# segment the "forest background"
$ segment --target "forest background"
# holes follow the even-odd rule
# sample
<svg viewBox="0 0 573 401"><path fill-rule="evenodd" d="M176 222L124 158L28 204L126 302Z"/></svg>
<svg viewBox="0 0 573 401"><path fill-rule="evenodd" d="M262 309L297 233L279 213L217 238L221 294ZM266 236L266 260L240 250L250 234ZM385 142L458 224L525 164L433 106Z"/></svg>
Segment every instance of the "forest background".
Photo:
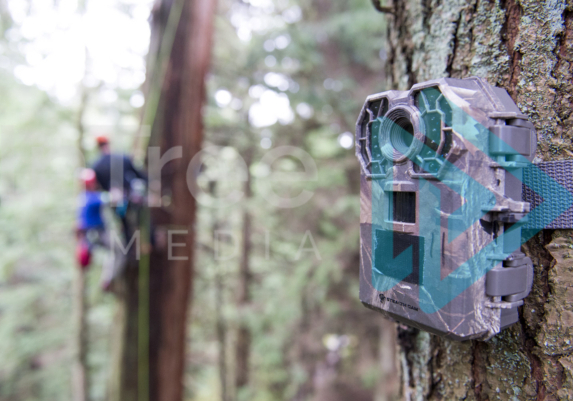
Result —
<svg viewBox="0 0 573 401"><path fill-rule="evenodd" d="M388 89L384 74L386 25L368 0L327 1L293 0L220 0L216 15L212 67L207 83L204 143L205 163L197 182L204 193L199 197L193 301L189 322L185 385L187 400L287 400L386 399L397 391L393 327L361 305L358 299L358 262L359 168L353 150L353 128L365 96ZM139 123L145 105L144 90L150 31L148 21L153 2L137 0L0 0L0 298L0 400L72 400L71 376L76 349L74 310L74 227L79 186L78 169L96 158L95 135L109 132L115 150L131 153L136 139L148 133ZM87 276L87 358L90 400L107 400L113 346L111 333L117 304L113 295L102 292L99 285L103 255L98 254ZM306 181L269 184L271 172L263 159L273 148L289 145L306 151L316 165L316 174ZM288 198L305 191L313 196L299 207L281 208L269 201L270 190ZM228 207L215 201L241 189L248 182L248 195ZM284 172L303 172L301 164L287 158L275 167ZM238 288L248 288L249 297L238 300ZM241 375L245 359L248 363L248 376Z"/></svg>

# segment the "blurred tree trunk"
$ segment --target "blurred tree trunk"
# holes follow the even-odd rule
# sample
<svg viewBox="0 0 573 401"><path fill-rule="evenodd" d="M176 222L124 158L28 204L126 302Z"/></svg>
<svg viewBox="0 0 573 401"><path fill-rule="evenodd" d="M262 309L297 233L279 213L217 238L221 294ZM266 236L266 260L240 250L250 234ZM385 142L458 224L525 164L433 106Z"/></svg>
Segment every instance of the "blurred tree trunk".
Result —
<svg viewBox="0 0 573 401"><path fill-rule="evenodd" d="M88 339L89 329L86 318L88 310L86 287L87 277L87 269L78 267L75 273L74 284L74 307L76 330L76 354L73 369L72 379L73 383L73 401L90 401L89 391L90 384L89 377L89 369L87 361L88 349ZM86 166L85 151L83 144L85 129L83 122L89 94L87 88L82 82L80 89L80 103L76 123L76 127L78 135L77 141L77 145L79 157L78 164L82 169Z"/></svg>
<svg viewBox="0 0 573 401"><path fill-rule="evenodd" d="M149 145L159 147L162 155L176 147L181 147L182 156L167 163L161 170L161 182L149 182L151 188L161 187L162 206L151 208L151 221L156 231L158 240L147 255L146 236L142 234L142 259L139 265L134 261L129 262L120 287L120 300L122 305L115 349L117 359L113 400L178 401L184 399L184 374L186 355L187 314L190 303L193 277L195 202L187 183L187 169L193 156L200 150L203 132L202 109L205 97L204 81L210 62L213 15L215 10L215 0L157 0L152 13L152 36L148 64L154 67L149 76L147 106L152 109L148 122L152 123ZM172 30L174 37L170 40L162 40ZM155 98L159 107L153 110Z"/></svg>
<svg viewBox="0 0 573 401"><path fill-rule="evenodd" d="M221 401L230 401L229 391L227 367L227 323L224 314L224 299L225 293L224 272L221 271L221 267L218 263L217 256L214 249L210 249L213 251L214 262L216 269L214 279L214 295L216 330L218 349L218 363L219 382L221 390ZM220 225L219 222L218 209L213 207L212 215L211 235L213 239L217 238L217 234ZM217 198L217 181L209 181L209 193L213 198Z"/></svg>
<svg viewBox="0 0 573 401"><path fill-rule="evenodd" d="M491 84L506 88L521 109L536 125L539 141L537 156L545 160L566 158L573 155L571 105L573 46L573 15L571 7L563 1L511 0L446 0L442 1L409 0L393 2L394 13L388 16L388 66L389 88L405 90L415 83L445 76L460 78L471 76L485 77ZM535 264L535 287L520 311L521 321L488 342L453 342L413 329L399 329L400 360L402 368L402 396L409 400L518 400L546 400L569 399L573 398L573 329L573 293L569 288L573 282L573 263L568 251L572 243L570 231L549 231L545 230L528 242L525 247Z"/></svg>
<svg viewBox="0 0 573 401"><path fill-rule="evenodd" d="M169 65L162 88L162 101L152 132L151 143L160 146L162 154L176 146L182 146L182 157L172 161L161 170L162 198L170 198L170 204L166 204L160 209L152 210L152 222L159 228L180 230L181 234L173 237L175 242L184 244L184 248L174 248L173 257L169 260L170 249L155 247L150 259L150 300L150 345L150 400L167 401L183 399L184 372L186 356L186 344L187 312L190 304L193 274L195 202L187 183L187 169L191 160L200 150L203 132L202 109L205 98L205 79L210 63L213 15L216 3L212 0L186 0L170 54ZM165 0L161 3L170 3Z"/></svg>
<svg viewBox="0 0 573 401"><path fill-rule="evenodd" d="M89 378L87 360L88 343L87 339L88 331L86 319L87 306L86 297L86 281L87 269L77 267L75 274L74 297L74 302L76 330L76 352L72 374L73 380L73 401L87 401L89 398Z"/></svg>
<svg viewBox="0 0 573 401"><path fill-rule="evenodd" d="M244 193L246 205L243 215L242 240L241 255L239 273L238 306L244 313L251 300L250 293L251 272L250 265L251 243L251 225L252 221L249 209L249 201L252 196L250 167L252 162L252 151L248 149L245 155L245 160L247 167L246 172L247 176L244 186ZM244 315L238 328L236 347L236 373L235 384L238 391L248 385L249 379L249 360L251 344L251 333L247 322L244 322Z"/></svg>
<svg viewBox="0 0 573 401"><path fill-rule="evenodd" d="M215 301L216 319L216 327L218 350L218 359L219 381L221 389L221 401L227 401L230 399L229 395L229 391L227 383L227 351L226 353L227 326L223 312L223 299L225 291L223 279L223 274L217 271L215 278ZM213 232L215 236L215 230Z"/></svg>

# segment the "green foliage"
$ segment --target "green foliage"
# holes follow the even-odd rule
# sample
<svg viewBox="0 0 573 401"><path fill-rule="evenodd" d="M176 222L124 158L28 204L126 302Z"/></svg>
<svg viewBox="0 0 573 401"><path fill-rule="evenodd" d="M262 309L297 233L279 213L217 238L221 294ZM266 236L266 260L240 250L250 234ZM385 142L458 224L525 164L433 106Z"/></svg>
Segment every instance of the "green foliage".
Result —
<svg viewBox="0 0 573 401"><path fill-rule="evenodd" d="M216 25L213 72L208 82L209 98L206 110L206 143L233 147L250 164L252 196L231 207L220 209L202 207L198 216L198 252L195 300L193 305L190 372L208 372L219 363L216 357L205 364L207 344L226 350L227 384L231 393L236 392L237 399L271 400L310 399L318 390L312 385L318 366L326 362L328 351L322 340L328 335L348 335L362 340L342 350L337 379L370 389L375 386L376 354L369 359L358 355L377 338L377 328L372 329L371 315L358 302L358 270L359 172L353 149L343 149L338 142L339 134L352 130L366 94L383 90L382 62L379 55L385 28L379 15L375 13L369 1L348 1L340 4L303 1L256 2L258 6L229 1L221 3ZM253 216L250 261L250 303L237 305L240 255L224 261L214 259L213 227L234 233L235 250L240 250L244 210ZM262 162L270 142L272 149L282 146L296 146L309 154L317 165L317 180L270 182L274 173L302 173L303 165L294 157L279 158L270 166ZM258 127L251 114L264 89L287 95L294 119ZM236 331L239 324L246 324L251 332L250 382L247 388L233 389ZM301 206L285 209L276 207L267 201L270 191L284 197L293 197L310 190L313 197ZM220 381L208 398L193 379L189 388L191 400L220 399ZM226 341L221 345L214 334L217 315L226 326ZM299 21L289 23L281 18L287 11L298 8L303 13ZM218 90L225 90L241 102L218 102ZM229 193L229 183L217 180L217 192ZM223 284L221 292L211 290L217 274ZM214 300L219 296L224 306L219 311ZM250 41L242 30L252 29ZM206 165L204 174L215 167Z"/></svg>
<svg viewBox="0 0 573 401"><path fill-rule="evenodd" d="M359 172L353 149L341 148L338 135L351 131L365 96L384 89L380 51L386 28L367 0L328 1L290 0L240 2L224 0L215 22L216 32L213 67L208 83L208 101L205 111L205 147L216 144L224 149L207 160L198 182L204 193L199 196L196 275L190 332L190 354L186 379L189 399L196 401L221 400L218 357L224 348L229 393L238 400L262 400L310 399L318 390L313 383L322 364L328 363L327 339L352 338L348 345L337 351L342 361L336 366L336 380L367 389L375 387L378 368L376 362L377 323L358 301L358 266ZM72 284L75 267L73 230L78 189L74 172L80 165L78 127L79 97L63 103L34 86L26 86L12 75L15 67L26 64L26 40L18 36L19 28L0 7L3 37L0 42L6 63L0 65L0 254L0 396L1 400L65 400L71 397L71 371L75 340L72 304ZM135 89L108 82L92 82L84 89L89 97L83 119L87 134L82 144L90 161L94 155L92 135L103 131L113 132L115 147L128 148L139 123L129 101ZM114 300L99 290L99 256L88 278L90 391L93 400L105 400L110 358L110 333ZM274 173L301 173L304 166L294 157L281 158L270 165L261 162L269 147L296 146L310 155L317 167L317 180L271 182ZM250 302L237 305L243 217L246 210L252 215L250 266ZM234 390L237 328L245 324L251 333L249 386ZM261 94L289 105L277 123L262 127L255 124L248 110L266 106ZM253 194L227 207L215 208L208 187L216 180L213 197L220 198L243 190L245 176L238 154L246 161ZM295 197L303 191L311 191L312 199L296 208L278 208L267 201L271 192L284 197ZM218 249L225 260L215 260L214 230L233 234ZM226 105L216 101L216 93L225 88L233 98ZM217 324L223 324L225 337L222 345L217 339ZM132 5L116 2L126 15L134 12Z"/></svg>
<svg viewBox="0 0 573 401"><path fill-rule="evenodd" d="M0 387L0 396L8 399L37 400L64 398L70 392L69 383L71 355L69 334L72 330L71 311L71 276L73 265L73 227L75 200L73 173L78 159L71 159L66 155L75 154L74 135L69 124L61 120L61 109L50 104L44 92L18 84L6 71L0 71L4 95L1 101L0 129L2 133L0 137L0 223L0 298L0 380L4 385Z"/></svg>
<svg viewBox="0 0 573 401"><path fill-rule="evenodd" d="M135 111L128 102L135 88L109 86L92 79L90 88L77 85L78 92L86 89L88 101L83 121L86 137L82 146L87 149L87 161L80 156L78 125L80 109L80 95L63 102L51 92L42 90L31 84L26 85L14 75L18 67L29 67L27 60L38 44L28 37L23 37L21 24L14 21L5 4L0 2L0 47L2 52L0 69L0 226L0 399L18 401L49 400L68 400L72 398L71 388L76 336L73 306L73 279L77 268L74 254L76 241L74 234L79 187L77 177L78 168L92 159L94 152L93 135L104 128L115 134L132 133L137 126ZM114 302L111 296L102 294L99 285L101 255L97 254L87 279L89 312L87 319L89 326L89 347L88 362L92 384L90 391L92 401L105 399L110 359L109 338ZM21 4L30 15L40 2L11 2L9 10ZM117 95L117 100L111 103L102 98L104 93ZM118 147L128 145L132 138L124 136L117 143ZM54 15L46 12L44 20L38 19L38 26ZM41 2L51 11L59 5ZM40 55L44 58L56 56L49 53ZM65 60L61 60L62 67L66 67Z"/></svg>

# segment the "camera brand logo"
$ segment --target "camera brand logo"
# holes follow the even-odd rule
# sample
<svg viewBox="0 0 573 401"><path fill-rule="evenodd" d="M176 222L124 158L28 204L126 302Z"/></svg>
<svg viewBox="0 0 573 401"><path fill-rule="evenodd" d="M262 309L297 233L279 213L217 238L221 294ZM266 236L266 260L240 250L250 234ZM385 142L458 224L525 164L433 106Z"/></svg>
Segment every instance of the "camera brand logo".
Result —
<svg viewBox="0 0 573 401"><path fill-rule="evenodd" d="M394 304L407 308L414 311L418 311L419 309L418 307L399 301L395 300L391 298L387 298L384 294L380 293L379 296L380 301L382 304L386 302L387 301Z"/></svg>

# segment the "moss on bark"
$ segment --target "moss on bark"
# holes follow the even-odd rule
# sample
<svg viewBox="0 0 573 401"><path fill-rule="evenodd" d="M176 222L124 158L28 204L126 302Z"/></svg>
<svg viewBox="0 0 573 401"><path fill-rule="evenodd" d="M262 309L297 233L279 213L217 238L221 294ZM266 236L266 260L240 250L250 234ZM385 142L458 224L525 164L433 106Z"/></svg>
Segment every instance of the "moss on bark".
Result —
<svg viewBox="0 0 573 401"><path fill-rule="evenodd" d="M572 115L573 89L573 6L558 0L410 0L395 2L395 14L389 16L387 41L390 52L388 68L388 89L407 89L414 83L445 76L457 77L478 76L485 78L492 84L506 88L523 112L527 114L536 126L539 143L537 159L554 160L573 157L573 119ZM409 400L565 400L573 398L573 243L570 231L543 231L524 246L535 263L534 289L520 310L521 321L487 342L457 343L411 329L399 329L400 359L402 363L402 395Z"/></svg>

